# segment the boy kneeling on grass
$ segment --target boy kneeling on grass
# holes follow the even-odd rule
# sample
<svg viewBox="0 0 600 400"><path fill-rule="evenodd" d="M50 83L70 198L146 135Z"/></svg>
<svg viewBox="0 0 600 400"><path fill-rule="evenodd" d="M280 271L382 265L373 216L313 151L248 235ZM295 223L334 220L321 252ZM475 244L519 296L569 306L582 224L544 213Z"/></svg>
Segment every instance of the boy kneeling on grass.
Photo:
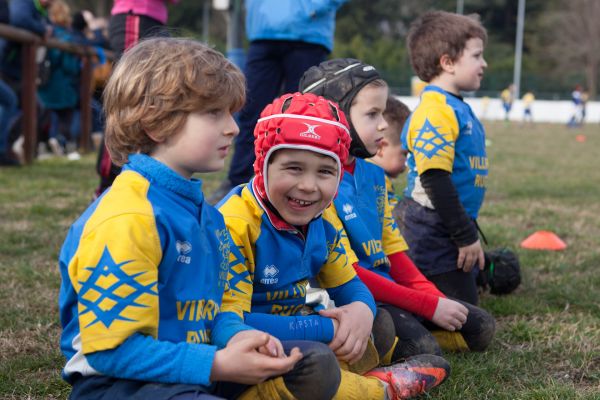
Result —
<svg viewBox="0 0 600 400"><path fill-rule="evenodd" d="M62 328L61 348L67 360L62 376L73 386L71 399L157 399L262 398L277 399L301 397L305 387L318 387L311 399L327 399L334 395L341 380L335 357L326 345L316 342L281 343L277 338L244 325L239 297L229 296L230 284L227 280L232 252L237 254L220 212L204 202L200 180L191 178L194 173L221 170L234 137L240 132L231 114L242 107L245 98L243 74L219 53L193 40L158 38L142 42L127 52L116 67L105 89L104 98L107 118L106 139L113 160L124 167L111 188L95 201L71 227L60 254L59 263L62 280L59 301Z"/></svg>
<svg viewBox="0 0 600 400"><path fill-rule="evenodd" d="M225 295L240 299L247 323L282 339L306 339L327 343L342 365L341 382L335 398L344 399L405 399L424 392L441 383L450 371L444 358L432 355L419 355L387 367L372 369L383 359L389 362L395 345L393 324L386 311L376 312L375 303L367 288L358 278L352 266L357 260L350 247L341 223L330 206L341 180L350 142L348 127L345 116L335 103L315 95L285 94L264 109L254 131L256 160L254 165L255 177L246 185L236 187L222 201L219 206L239 254L233 254L241 261L231 268L231 290ZM316 313L305 306L307 282L315 277L334 300L337 307ZM324 388L316 386L305 388L305 397L311 397ZM368 366L372 353L366 349L375 349L375 362ZM368 340L372 333L374 339L372 346Z"/></svg>

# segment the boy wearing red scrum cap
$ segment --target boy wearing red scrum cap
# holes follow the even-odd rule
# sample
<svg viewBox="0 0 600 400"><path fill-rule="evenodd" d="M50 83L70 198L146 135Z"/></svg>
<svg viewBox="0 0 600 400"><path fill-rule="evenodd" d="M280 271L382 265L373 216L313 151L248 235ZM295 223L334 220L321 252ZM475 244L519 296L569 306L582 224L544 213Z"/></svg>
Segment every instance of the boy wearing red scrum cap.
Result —
<svg viewBox="0 0 600 400"><path fill-rule="evenodd" d="M231 289L226 296L238 297L234 304L241 304L246 323L284 340L309 340L327 343L340 361L356 366L352 369L360 372L363 359L371 335L380 360L393 353L393 328L386 312L377 313L373 298L352 267L357 260L350 248L341 223L330 206L341 180L350 142L346 118L337 105L319 96L298 93L284 95L265 108L255 128L255 177L246 185L237 187L218 205L237 248L233 250L232 256L244 261L231 267L229 280ZM346 399L362 399L407 398L422 393L444 381L450 366L440 357L425 355L412 358L403 363L395 364L377 377L365 377L345 370L341 370L341 382L336 397ZM307 280L315 278L339 307L314 313L305 306ZM306 398L322 388L306 388Z"/></svg>

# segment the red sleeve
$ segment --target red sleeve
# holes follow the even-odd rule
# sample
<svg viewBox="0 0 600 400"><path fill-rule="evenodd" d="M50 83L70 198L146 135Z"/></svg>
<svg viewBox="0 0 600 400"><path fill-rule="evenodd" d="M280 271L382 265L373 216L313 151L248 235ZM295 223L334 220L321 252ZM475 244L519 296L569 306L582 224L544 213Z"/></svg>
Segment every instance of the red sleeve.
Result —
<svg viewBox="0 0 600 400"><path fill-rule="evenodd" d="M355 263L353 266L357 274L364 284L368 287L376 301L392 305L431 320L437 307L439 296L430 294L422 291L404 286L374 272L362 267Z"/></svg>
<svg viewBox="0 0 600 400"><path fill-rule="evenodd" d="M405 252L398 252L388 256L391 265L390 274L395 282L406 287L434 295L437 297L446 297L437 287L422 274Z"/></svg>

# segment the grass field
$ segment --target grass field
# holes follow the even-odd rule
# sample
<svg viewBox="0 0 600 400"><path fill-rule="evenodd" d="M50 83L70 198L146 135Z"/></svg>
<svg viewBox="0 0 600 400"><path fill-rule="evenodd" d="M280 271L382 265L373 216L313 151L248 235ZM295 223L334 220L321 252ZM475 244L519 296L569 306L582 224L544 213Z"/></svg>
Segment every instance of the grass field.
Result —
<svg viewBox="0 0 600 400"><path fill-rule="evenodd" d="M492 247L507 246L519 252L525 280L517 292L506 297L484 296L482 304L497 317L497 336L487 353L448 355L453 371L451 378L429 397L439 399L600 399L600 151L600 130L598 126L587 126L580 130L570 130L558 125L521 126L517 124L491 123L486 127L491 144L488 150L491 166L487 198L479 221ZM19 169L0 168L0 398L66 398L70 388L59 378L63 362L58 345L60 332L57 303L60 280L56 262L59 249L70 224L87 206L95 185L94 158L91 154L76 162L49 160ZM561 252L530 251L518 248L520 241L536 230L554 230L569 246ZM219 184L218 176L205 176L205 189L208 193ZM584 143L575 140L577 134L587 135Z"/></svg>

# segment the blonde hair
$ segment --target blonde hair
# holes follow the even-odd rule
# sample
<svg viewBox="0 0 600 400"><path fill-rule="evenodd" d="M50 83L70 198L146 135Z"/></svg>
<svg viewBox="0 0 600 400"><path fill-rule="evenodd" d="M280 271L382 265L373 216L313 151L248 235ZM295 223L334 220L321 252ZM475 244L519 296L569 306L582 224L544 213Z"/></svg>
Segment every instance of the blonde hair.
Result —
<svg viewBox="0 0 600 400"><path fill-rule="evenodd" d="M120 165L126 163L128 154L137 153L149 153L160 141L181 131L190 113L221 109L227 109L233 112L239 110L245 102L245 80L241 71L220 53L194 40L179 38L152 38L143 41L125 52L107 83L104 93L104 106L106 117L105 139L108 150L114 163Z"/></svg>
<svg viewBox="0 0 600 400"><path fill-rule="evenodd" d="M64 28L70 28L72 21L71 10L67 3L61 0L55 0L51 3L48 14L48 17L53 24L60 26Z"/></svg>

